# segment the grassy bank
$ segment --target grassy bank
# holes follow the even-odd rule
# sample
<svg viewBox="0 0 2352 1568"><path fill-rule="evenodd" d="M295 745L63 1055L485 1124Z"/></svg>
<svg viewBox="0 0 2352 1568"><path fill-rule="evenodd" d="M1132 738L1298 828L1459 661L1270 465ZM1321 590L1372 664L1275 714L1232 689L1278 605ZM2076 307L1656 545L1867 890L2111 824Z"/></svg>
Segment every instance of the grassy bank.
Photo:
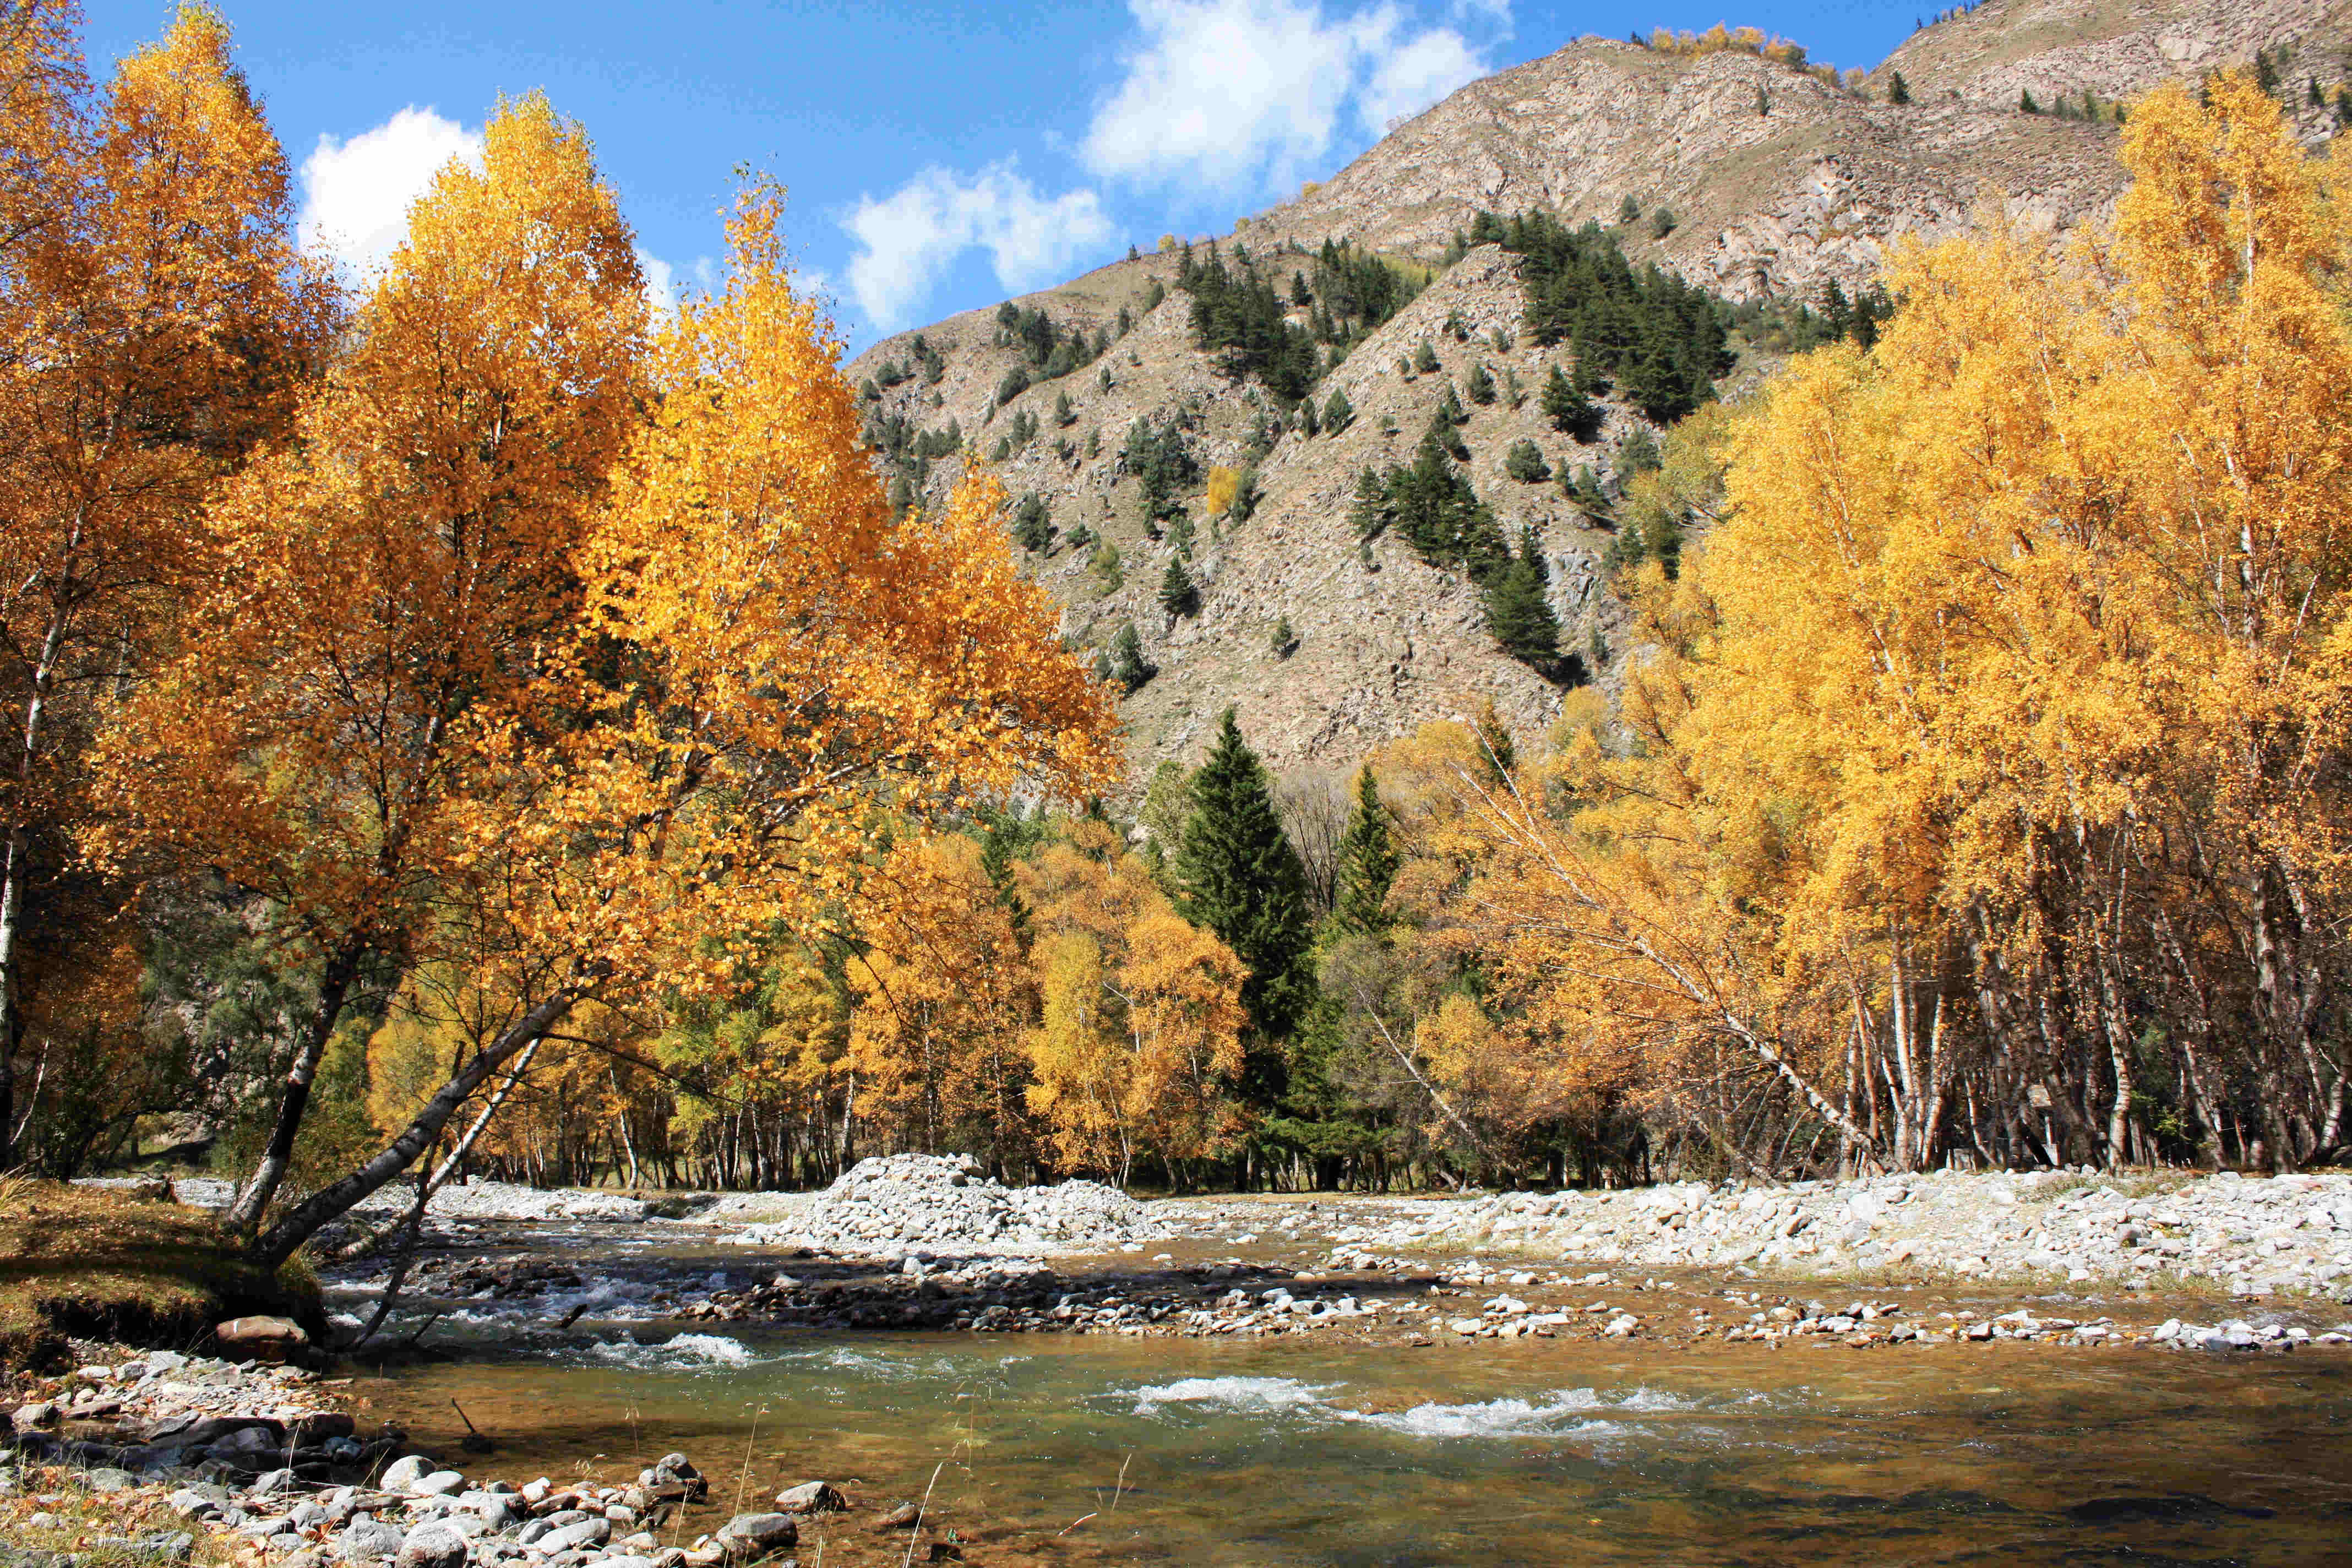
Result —
<svg viewBox="0 0 2352 1568"><path fill-rule="evenodd" d="M69 1336L167 1349L196 1346L222 1320L257 1312L289 1316L317 1332L320 1321L315 1282L299 1261L276 1274L242 1259L208 1213L126 1193L14 1178L0 1181L0 1370L50 1369L65 1364Z"/></svg>

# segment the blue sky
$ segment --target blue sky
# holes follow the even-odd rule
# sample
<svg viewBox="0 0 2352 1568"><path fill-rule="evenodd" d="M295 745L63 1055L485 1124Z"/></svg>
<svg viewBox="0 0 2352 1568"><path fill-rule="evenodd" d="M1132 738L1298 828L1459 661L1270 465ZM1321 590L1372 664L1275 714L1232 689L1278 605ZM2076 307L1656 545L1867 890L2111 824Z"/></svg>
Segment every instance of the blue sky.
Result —
<svg viewBox="0 0 2352 1568"><path fill-rule="evenodd" d="M1481 74L1547 54L1580 34L1744 23L1792 37L1837 65L1874 65L1911 32L1919 6L1875 0L1790 0L1740 15L1670 2L1640 10L1536 0L1129 0L954 6L924 0L774 0L763 5L637 0L598 5L411 0L396 7L222 0L247 68L304 181L307 232L359 263L391 247L407 203L447 157L466 155L499 94L540 89L588 127L656 279L677 289L709 273L738 164L766 166L789 185L793 250L811 281L829 294L852 344L1058 280L1171 232L1209 233L1341 166L1378 139L1381 127ZM88 0L88 55L99 69L168 22L163 0Z"/></svg>

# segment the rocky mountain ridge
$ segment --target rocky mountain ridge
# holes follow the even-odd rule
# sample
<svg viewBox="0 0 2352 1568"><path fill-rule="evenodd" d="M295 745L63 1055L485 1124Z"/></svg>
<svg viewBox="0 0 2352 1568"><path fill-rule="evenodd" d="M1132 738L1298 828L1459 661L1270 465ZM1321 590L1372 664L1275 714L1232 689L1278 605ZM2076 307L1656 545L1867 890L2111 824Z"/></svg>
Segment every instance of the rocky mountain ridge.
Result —
<svg viewBox="0 0 2352 1568"><path fill-rule="evenodd" d="M1424 562L1393 535L1360 544L1348 515L1363 469L1405 462L1449 387L1464 406L1468 474L1509 538L1538 538L1563 646L1609 679L1623 622L1603 567L1611 537L1554 485L1520 483L1503 468L1512 445L1532 440L1553 470L1586 466L1612 479L1646 421L1617 397L1582 439L1552 428L1536 395L1555 364L1573 369L1571 347L1533 342L1515 258L1491 245L1458 246L1476 212L1538 211L1607 223L1634 265L1654 264L1734 302L1864 288L1895 242L1955 234L1985 211L2058 232L2106 214L2121 184L2113 121L2019 113L2017 91L2122 99L2163 80L2282 49L2287 61L2334 61L2352 0L2122 5L2105 0L1987 0L1974 11L1923 27L1858 90L1738 49L1687 56L1592 38L1469 85L1394 132L1328 181L1241 225L1222 247L1256 258L1280 287L1329 237L1433 276L1421 294L1321 377L1314 402L1343 391L1356 416L1343 430L1308 435L1257 384L1231 379L1194 342L1174 253L1135 255L1015 302L1108 347L1078 369L1013 390L1038 368L986 309L880 342L847 368L874 389L871 416L962 448L924 467L935 500L967 459L989 460L1014 499L1037 497L1054 542L1024 560L1063 607L1066 636L1107 656L1128 626L1152 676L1123 701L1135 790L1162 760L1198 761L1225 705L1277 771L1335 770L1433 718L1471 719L1487 701L1522 735L1557 721L1565 689L1507 655L1486 628L1477 585ZM1164 613L1158 588L1185 543L1152 521L1121 447L1139 418L1177 426L1194 460L1188 571L1198 588L1198 614ZM1198 492L1216 467L1255 471L1259 500L1244 522L1210 518ZM2333 111L2284 92L2313 140L2333 124ZM1477 366L1506 389L1486 405L1461 397ZM1733 380L1769 370L1774 356L1748 352ZM1884 100L1895 70L1904 72L1913 102ZM1619 224L1628 197L1643 216Z"/></svg>

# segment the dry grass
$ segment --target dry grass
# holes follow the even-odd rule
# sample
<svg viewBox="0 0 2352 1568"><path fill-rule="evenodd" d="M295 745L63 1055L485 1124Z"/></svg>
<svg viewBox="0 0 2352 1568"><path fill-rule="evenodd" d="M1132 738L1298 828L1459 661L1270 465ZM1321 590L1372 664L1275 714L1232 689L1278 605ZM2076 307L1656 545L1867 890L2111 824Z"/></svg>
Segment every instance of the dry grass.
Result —
<svg viewBox="0 0 2352 1568"><path fill-rule="evenodd" d="M186 1531L195 1539L189 1563L198 1568L227 1563L231 1557L221 1542L201 1528L178 1519L166 1505L162 1489L150 1488L113 1493L96 1493L81 1490L79 1478L64 1468L36 1469L25 1476L28 1492L57 1499L44 1504L32 1496L0 1500L0 1542L25 1550L70 1553L81 1568L163 1568L167 1560L155 1552L139 1551L134 1543L142 1536ZM43 1514L48 1521L37 1526L30 1521ZM130 1541L134 1545L97 1544Z"/></svg>
<svg viewBox="0 0 2352 1568"><path fill-rule="evenodd" d="M224 1318L258 1312L290 1316L315 1330L320 1326L315 1283L299 1262L278 1275L243 1260L206 1213L125 1193L14 1178L0 1181L0 1369L46 1369L64 1363L69 1336L170 1348L194 1346Z"/></svg>

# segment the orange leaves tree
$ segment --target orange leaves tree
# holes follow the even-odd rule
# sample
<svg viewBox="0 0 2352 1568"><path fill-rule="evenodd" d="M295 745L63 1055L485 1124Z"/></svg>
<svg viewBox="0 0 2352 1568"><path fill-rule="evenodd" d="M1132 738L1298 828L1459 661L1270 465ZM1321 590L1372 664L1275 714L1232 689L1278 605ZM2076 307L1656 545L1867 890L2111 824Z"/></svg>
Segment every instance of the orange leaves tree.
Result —
<svg viewBox="0 0 2352 1568"><path fill-rule="evenodd" d="M284 431L297 382L313 367L334 316L331 293L297 258L286 162L231 54L226 26L210 11L183 10L162 40L128 57L101 92L83 79L68 6L37 1L10 8L0 29L0 682L9 716L0 767L5 865L0 868L0 1166L10 1163L16 1061L33 1012L25 984L46 967L71 972L74 932L104 931L100 899L69 909L70 834L86 811L81 761L99 707L112 689L139 676L212 558L198 519L205 492L254 446Z"/></svg>
<svg viewBox="0 0 2352 1568"><path fill-rule="evenodd" d="M285 1177L320 1059L352 991L366 975L388 981L441 951L452 882L478 819L465 808L494 793L499 773L476 738L480 718L531 679L548 639L571 636L583 594L572 562L635 419L646 313L627 228L594 172L584 135L536 98L506 107L488 125L482 172L452 163L412 212L410 236L366 300L326 376L304 391L291 438L255 457L206 517L217 584L194 610L176 659L119 715L100 759L113 816L96 837L103 852L161 847L220 871L275 907L275 926L317 968L319 996L296 1044L268 1143L229 1217L250 1233Z"/></svg>
<svg viewBox="0 0 2352 1568"><path fill-rule="evenodd" d="M499 1068L585 1004L649 1010L736 985L782 935L832 920L879 851L882 826L1027 784L1063 791L1098 782L1109 765L1109 700L1058 643L1051 609L1006 556L992 486L966 486L938 516L894 521L856 439L856 416L829 329L790 285L776 229L780 194L755 187L732 222L733 264L719 295L684 306L641 358L639 279L577 132L532 100L494 121L486 174L449 171L417 216L428 237L447 207L447 269L413 243L370 308L401 305L412 282L455 304L457 363L515 379L517 395L466 397L491 427L408 447L426 475L488 516L422 509L255 507L256 530L339 520L425 590L408 600L373 591L357 639L297 647L266 679L301 669L318 727L291 738L264 721L265 679L257 660L235 703L204 700L204 648L146 706L150 733L217 735L198 764L124 736L114 744L128 821L214 857L346 944L343 950L403 969L429 954L496 969L513 1001L511 1019L461 1062L375 1157L280 1213L254 1240L257 1256L277 1259L410 1164ZM189 767L237 779L230 810L176 812L174 782ZM366 706L333 710L347 645L384 672ZM496 480L475 467L482 437L526 443ZM470 680L423 689L415 672L445 669L463 647ZM441 379L369 407L427 406ZM503 249L509 225L533 239L519 257ZM483 552L474 570L456 570L459 543ZM413 625L419 601L449 624ZM220 736L225 708L247 727Z"/></svg>
<svg viewBox="0 0 2352 1568"><path fill-rule="evenodd" d="M1616 740L1586 734L1550 763L1543 792L1477 803L1491 858L1476 891L1526 984L1567 1005L1564 1022L1640 1046L1660 1079L1748 1085L1707 1114L1724 1133L1768 1088L1861 1163L1917 1168L1957 1142L1999 1161L2148 1158L2150 1075L2174 1131L2218 1158L2225 1127L2241 1122L2241 1152L2290 1163L2341 1142L2345 1047L2323 1000L2346 979L2347 576L2352 447L2336 165L2307 162L2250 79L2217 80L2208 107L2168 90L2136 110L2123 148L2134 182L2111 228L2060 254L2000 229L1903 258L1893 277L1905 303L1874 352L1834 349L1800 360L1733 428L1726 448L1727 513L1678 584L1653 573L1643 603L1655 655L1631 676Z"/></svg>

